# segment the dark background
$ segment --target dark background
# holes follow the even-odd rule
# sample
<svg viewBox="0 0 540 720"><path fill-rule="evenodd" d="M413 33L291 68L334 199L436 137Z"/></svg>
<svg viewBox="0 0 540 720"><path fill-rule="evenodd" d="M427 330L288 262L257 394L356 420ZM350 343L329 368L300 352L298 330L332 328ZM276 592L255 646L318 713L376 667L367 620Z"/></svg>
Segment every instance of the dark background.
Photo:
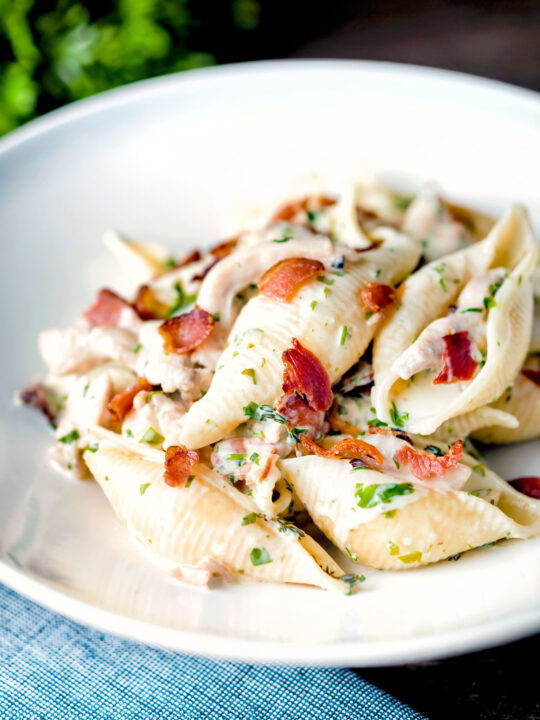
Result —
<svg viewBox="0 0 540 720"><path fill-rule="evenodd" d="M331 3L303 0L134 0L33 2L29 0L0 0L0 135L36 116L75 99L142 78L205 65L271 58L354 58L413 63L467 72L540 90L540 0L433 0L335 0ZM360 674L434 720L455 719L540 720L539 664L540 640L540 635L505 647L448 660L399 667L364 670Z"/></svg>

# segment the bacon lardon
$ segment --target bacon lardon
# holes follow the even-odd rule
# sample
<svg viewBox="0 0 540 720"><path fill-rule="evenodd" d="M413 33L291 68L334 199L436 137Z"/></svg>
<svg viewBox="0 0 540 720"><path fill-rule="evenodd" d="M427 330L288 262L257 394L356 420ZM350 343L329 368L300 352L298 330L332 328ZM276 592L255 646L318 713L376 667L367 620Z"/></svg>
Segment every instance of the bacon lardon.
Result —
<svg viewBox="0 0 540 720"><path fill-rule="evenodd" d="M433 453L422 450L418 450L405 443L396 453L395 458L400 465L407 465L414 476L420 480L424 480L433 476L444 476L448 470L458 464L462 457L463 453L463 440L458 440L451 447L446 455L438 456Z"/></svg>
<svg viewBox="0 0 540 720"><path fill-rule="evenodd" d="M463 331L446 335L442 339L444 343L443 368L437 377L433 380L433 384L451 383L459 381L470 380L474 373L478 364L472 357L470 352L471 342L468 331Z"/></svg>
<svg viewBox="0 0 540 720"><path fill-rule="evenodd" d="M164 340L164 347L166 352L178 354L184 354L190 352L199 346L209 337L213 330L214 326L214 321L212 315L203 309L196 307L191 311L165 321L159 328L159 332Z"/></svg>
<svg viewBox="0 0 540 720"><path fill-rule="evenodd" d="M164 479L165 483L171 487L177 487L185 484L189 477L193 466L199 462L199 456L197 452L180 446L170 446L166 449Z"/></svg>
<svg viewBox="0 0 540 720"><path fill-rule="evenodd" d="M324 265L318 259L300 258L288 258L280 261L267 270L259 280L258 289L261 294L280 302L290 302L302 286L325 271Z"/></svg>
<svg viewBox="0 0 540 720"><path fill-rule="evenodd" d="M284 351L282 355L284 366L284 375L283 390L286 395L295 392L304 397L310 408L319 411L327 411L333 401L333 396L328 375L318 358L312 353L301 345L297 339L293 337L292 342L293 347Z"/></svg>
<svg viewBox="0 0 540 720"><path fill-rule="evenodd" d="M393 288L389 285L374 283L370 281L366 281L360 292L360 297L364 306L367 311L374 313L380 312L395 302L395 293Z"/></svg>
<svg viewBox="0 0 540 720"><path fill-rule="evenodd" d="M143 378L139 378L136 384L117 394L108 403L107 408L115 425L120 426L128 412L132 409L135 396L142 391L151 392L152 386L148 381Z"/></svg>
<svg viewBox="0 0 540 720"><path fill-rule="evenodd" d="M125 300L111 290L104 288L99 291L95 301L83 314L86 319L92 326L110 326L115 327L119 324L123 311L132 309L131 305Z"/></svg>

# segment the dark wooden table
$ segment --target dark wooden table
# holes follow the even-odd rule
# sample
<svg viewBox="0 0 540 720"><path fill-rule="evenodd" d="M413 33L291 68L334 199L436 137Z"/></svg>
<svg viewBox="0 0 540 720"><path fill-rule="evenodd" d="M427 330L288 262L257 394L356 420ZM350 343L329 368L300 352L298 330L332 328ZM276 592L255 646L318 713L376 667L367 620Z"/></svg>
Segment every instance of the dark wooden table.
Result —
<svg viewBox="0 0 540 720"><path fill-rule="evenodd" d="M341 16L334 15L328 27L313 28L316 34L288 53L292 57L339 57L372 59L414 63L468 72L540 90L540 2L387 2L345 2ZM540 676L538 658L540 654L540 635L505 646L448 660L396 667L361 670L362 676L424 714L431 720L459 719L464 720L540 720Z"/></svg>

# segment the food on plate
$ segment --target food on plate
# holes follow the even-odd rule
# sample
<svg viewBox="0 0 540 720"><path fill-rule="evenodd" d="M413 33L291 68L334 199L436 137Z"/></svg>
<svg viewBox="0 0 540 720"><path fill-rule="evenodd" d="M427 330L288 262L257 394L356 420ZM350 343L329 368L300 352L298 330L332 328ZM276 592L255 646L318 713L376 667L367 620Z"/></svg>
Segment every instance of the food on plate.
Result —
<svg viewBox="0 0 540 720"><path fill-rule="evenodd" d="M242 577L335 589L350 594L360 587L367 567L396 571L432 563L505 538L525 539L540 534L540 491L534 477L507 482L489 469L470 439L502 443L540 436L540 342L534 306L537 289L538 248L524 207L511 206L496 223L484 214L449 203L433 184L408 197L377 183L354 183L340 197L319 192L287 200L256 230L242 231L210 248L173 258L166 249L108 232L104 242L133 280L130 297L102 287L71 328L43 330L38 347L50 374L45 381L32 381L20 394L20 400L44 413L57 438L49 454L55 464L77 478L95 477L119 518L140 543L170 564L174 578L198 587ZM341 551L338 561L327 549L328 539Z"/></svg>

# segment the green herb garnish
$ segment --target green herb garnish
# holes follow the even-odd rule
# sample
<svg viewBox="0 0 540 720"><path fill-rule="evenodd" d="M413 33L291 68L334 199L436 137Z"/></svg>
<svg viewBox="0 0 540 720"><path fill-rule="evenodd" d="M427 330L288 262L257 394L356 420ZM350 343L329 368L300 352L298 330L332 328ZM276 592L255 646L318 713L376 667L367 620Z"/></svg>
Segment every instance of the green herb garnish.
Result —
<svg viewBox="0 0 540 720"><path fill-rule="evenodd" d="M273 562L268 552L265 548L255 548L251 549L250 558L252 565L257 566Z"/></svg>
<svg viewBox="0 0 540 720"><path fill-rule="evenodd" d="M77 441L80 437L79 431L76 429L74 429L62 437L58 438L58 442L66 444L71 444Z"/></svg>
<svg viewBox="0 0 540 720"><path fill-rule="evenodd" d="M361 483L356 484L355 496L357 499L357 505L361 508L370 508L380 504L385 504L390 503L393 497L411 494L415 491L412 483L396 483L398 484L387 483L365 485Z"/></svg>
<svg viewBox="0 0 540 720"><path fill-rule="evenodd" d="M163 443L165 438L152 427L149 427L146 431L143 436L139 441L139 443L146 443L152 445L159 445Z"/></svg>

